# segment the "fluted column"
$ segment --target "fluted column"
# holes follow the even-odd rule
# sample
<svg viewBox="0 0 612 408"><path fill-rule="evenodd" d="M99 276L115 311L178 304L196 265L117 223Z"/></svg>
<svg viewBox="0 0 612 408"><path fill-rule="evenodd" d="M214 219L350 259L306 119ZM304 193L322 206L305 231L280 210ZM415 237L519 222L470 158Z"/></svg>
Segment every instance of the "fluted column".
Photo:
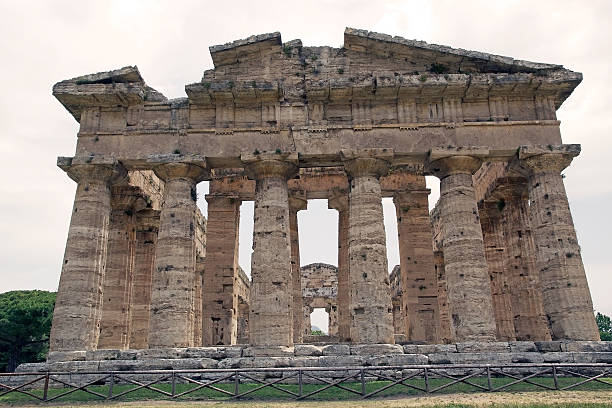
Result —
<svg viewBox="0 0 612 408"><path fill-rule="evenodd" d="M307 200L303 198L294 196L289 196L289 214L290 236L291 251L292 279L292 298L293 330L293 339L294 343L301 343L303 339L302 322L303 298L302 294L300 256L299 247L299 234L297 212L307 208Z"/></svg>
<svg viewBox="0 0 612 408"><path fill-rule="evenodd" d="M400 311L404 317L404 330L407 340L434 343L438 340L436 323L439 315L437 301L437 278L435 270L432 242L432 233L428 208L428 196L430 191L424 188L426 181L422 178L423 189L399 192L394 195L394 202L396 209L401 273L401 284L402 290Z"/></svg>
<svg viewBox="0 0 612 408"><path fill-rule="evenodd" d="M483 239L475 194L472 182L472 174L481 166L481 160L475 157L459 155L450 155L429 163L431 171L440 178L440 218L442 227L444 264L447 286L447 295L451 318L453 336L456 341L474 340L479 341L495 341L496 329L492 306L491 290L484 250Z"/></svg>
<svg viewBox="0 0 612 408"><path fill-rule="evenodd" d="M256 180L254 215L253 250L252 258L251 275L252 280L251 287L249 331L251 345L260 346L270 345L289 346L293 344L293 327L292 305L293 301L291 256L289 222L289 209L287 180L297 173L297 157L285 157L281 154L273 155L260 154L242 156L248 176Z"/></svg>
<svg viewBox="0 0 612 408"><path fill-rule="evenodd" d="M77 186L62 268L50 337L50 351L92 350L97 347L101 314L102 288L106 264L111 203L110 184L125 173L115 160L96 160L95 165L90 158L83 161L73 159L72 164L64 167L69 176L77 182Z"/></svg>
<svg viewBox="0 0 612 408"><path fill-rule="evenodd" d="M134 266L134 255L136 234L135 225L135 205L145 206L144 199L140 198L138 189L128 185L123 186L114 186L111 190L111 212L109 229L108 252L107 264L103 287L102 315L100 325L100 333L97 349L128 349L130 333L130 313Z"/></svg>
<svg viewBox="0 0 612 408"><path fill-rule="evenodd" d="M588 340L599 340L599 333L594 318L592 302L574 226L561 173L571 162L572 158L579 153L579 146L548 147L549 153L544 149L521 148L519 152L520 165L525 169L528 177L528 191L530 203L530 216L536 250L536 261L542 287L543 303L551 327L553 339Z"/></svg>
<svg viewBox="0 0 612 408"><path fill-rule="evenodd" d="M538 271L536 267L536 252L529 219L529 210L526 180L522 178L508 178L498 189L503 198L498 201L498 208L502 207L501 211L501 223L505 244L505 271L508 275L509 282L508 286L510 291L516 339L524 341L530 340L547 341L551 339L550 332L542 301L542 293Z"/></svg>
<svg viewBox="0 0 612 408"><path fill-rule="evenodd" d="M338 336L341 341L350 340L350 313L349 309L350 301L349 268L348 236L349 218L349 205L348 194L344 193L336 195L328 200L328 208L338 210L338 283L337 296Z"/></svg>
<svg viewBox="0 0 612 408"><path fill-rule="evenodd" d="M184 163L167 163L154 168L156 175L165 181L164 197L160 217L160 224L155 259L155 268L152 285L150 324L148 343L150 348L175 347L193 347L194 337L194 285L196 256L195 245L196 184L209 173L203 168L196 165Z"/></svg>
<svg viewBox="0 0 612 408"><path fill-rule="evenodd" d="M494 202L485 201L479 210L486 258L491 287L492 302L496 325L496 340L501 341L512 341L516 340L514 317L516 313L513 309L512 294L511 296L512 271L508 270L506 262L507 256L507 246L503 232L501 202Z"/></svg>
<svg viewBox="0 0 612 408"><path fill-rule="evenodd" d="M152 285L152 281L155 265L155 253L159 224L159 211L149 209L138 212L136 219L136 234L135 255L134 272L130 310L131 316L131 320L129 346L130 349L144 349L148 347L148 339Z"/></svg>
<svg viewBox="0 0 612 408"><path fill-rule="evenodd" d="M203 285L202 310L203 346L236 344L237 338L238 294L236 290L236 283L239 278L238 249L240 212L241 200L236 197L230 197L223 195L214 195L208 194L206 198L208 205L207 238L207 250L205 262Z"/></svg>
<svg viewBox="0 0 612 408"><path fill-rule="evenodd" d="M350 316L350 338L353 343L394 343L392 309L387 262L386 243L379 177L387 172L389 165L387 161L373 157L352 157L343 162L350 179L349 212L349 251Z"/></svg>

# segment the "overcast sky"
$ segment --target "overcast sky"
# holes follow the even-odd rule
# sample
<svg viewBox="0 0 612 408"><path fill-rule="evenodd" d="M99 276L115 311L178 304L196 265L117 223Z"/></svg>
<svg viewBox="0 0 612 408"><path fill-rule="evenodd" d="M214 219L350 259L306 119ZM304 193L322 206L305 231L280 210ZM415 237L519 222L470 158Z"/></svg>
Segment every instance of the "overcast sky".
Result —
<svg viewBox="0 0 612 408"><path fill-rule="evenodd" d="M564 143L582 143L582 153L566 171L565 182L596 310L612 315L611 242L612 182L609 176L612 146L609 107L612 97L609 74L612 63L612 1L555 1L370 1L196 1L0 1L0 149L2 153L0 193L0 292L18 289L56 290L76 185L55 165L56 157L74 155L78 124L51 94L52 85L60 80L136 64L147 83L170 98L185 96L183 85L201 80L203 70L213 68L207 47L262 33L280 31L284 42L298 38L306 45L342 46L344 27L361 28L449 46L499 54L532 61L561 64L584 75L584 81L558 111ZM307 210L299 213L301 265L316 262L337 263L337 215L321 200L312 200ZM253 203L243 203L241 214L240 265L249 272ZM384 200L390 267L398 263L397 233L392 202ZM199 206L206 215L206 183L201 183ZM428 181L432 189L431 204L438 198L438 187L435 178Z"/></svg>

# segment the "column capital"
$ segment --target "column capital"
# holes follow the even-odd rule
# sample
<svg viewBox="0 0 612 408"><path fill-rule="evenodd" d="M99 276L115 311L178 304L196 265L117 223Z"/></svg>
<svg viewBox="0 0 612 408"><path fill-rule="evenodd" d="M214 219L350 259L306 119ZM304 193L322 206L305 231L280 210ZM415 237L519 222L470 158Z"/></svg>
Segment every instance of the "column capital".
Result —
<svg viewBox="0 0 612 408"><path fill-rule="evenodd" d="M237 195L222 194L218 194L212 193L214 194L205 194L205 198L208 204L220 204L226 201L230 205L237 204L241 205L242 201Z"/></svg>
<svg viewBox="0 0 612 408"><path fill-rule="evenodd" d="M165 163L154 166L153 170L158 177L165 181L177 179L188 179L197 183L211 177L210 176L210 170L195 164L189 163L173 162L175 163Z"/></svg>
<svg viewBox="0 0 612 408"><path fill-rule="evenodd" d="M340 212L343 211L348 211L349 207L349 198L348 194L336 194L328 199L328 209L334 209Z"/></svg>
<svg viewBox="0 0 612 408"><path fill-rule="evenodd" d="M296 212L307 209L307 200L305 197L301 197L296 195L289 195L288 200L289 198L289 210L292 212Z"/></svg>
<svg viewBox="0 0 612 408"><path fill-rule="evenodd" d="M581 146L577 144L572 144L568 145L529 146L521 146L517 153L518 168L529 175L548 172L559 173L564 169L569 166L574 157L580 155Z"/></svg>
<svg viewBox="0 0 612 408"><path fill-rule="evenodd" d="M77 182L102 182L108 184L114 184L123 181L127 176L127 171L114 157L94 156L80 157L78 156L73 158L69 157L58 157L57 164L60 168L66 172L70 178Z"/></svg>
<svg viewBox="0 0 612 408"><path fill-rule="evenodd" d="M468 174L472 175L482 166L482 159L478 157L462 155L456 155L434 160L429 162L429 171L437 177L440 178L455 174Z"/></svg>
<svg viewBox="0 0 612 408"><path fill-rule="evenodd" d="M350 178L368 176L372 176L378 178L389 173L390 164L394 154L392 149L363 149L361 150L342 150L341 155L345 170Z"/></svg>
<svg viewBox="0 0 612 408"><path fill-rule="evenodd" d="M257 154L245 154L241 155L241 160L245 167L245 171L248 177L252 179L259 180L267 178L281 178L286 180L296 175L299 171L298 164L298 157L296 153L259 153Z"/></svg>
<svg viewBox="0 0 612 408"><path fill-rule="evenodd" d="M426 189L402 190L396 191L393 196L393 200L395 204L405 203L409 203L413 201L417 197L428 196L432 190L426 188Z"/></svg>

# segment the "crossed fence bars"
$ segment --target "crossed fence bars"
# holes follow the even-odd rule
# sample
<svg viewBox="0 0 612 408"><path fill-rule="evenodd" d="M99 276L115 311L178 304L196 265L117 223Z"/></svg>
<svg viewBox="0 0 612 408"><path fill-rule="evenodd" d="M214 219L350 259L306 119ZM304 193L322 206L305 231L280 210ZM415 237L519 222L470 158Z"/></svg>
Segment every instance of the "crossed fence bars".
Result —
<svg viewBox="0 0 612 408"><path fill-rule="evenodd" d="M575 364L565 363L515 364L485 365L480 364L442 365L360 366L333 367L267 368L119 371L0 373L0 397L13 393L23 394L42 402L51 402L80 390L104 400L114 400L143 388L173 399L177 399L203 389L214 391L229 399L239 399L268 387L281 392L290 399L304 400L331 388L337 388L353 394L357 398L371 398L394 386L401 386L426 394L433 394L459 383L468 385L478 392L498 392L520 383L526 383L545 390L569 390L590 382L600 383L612 389L612 381L604 378L612 375L612 363ZM67 376L95 376L94 380L81 385L60 378ZM12 377L25 377L26 381L19 385L3 384L1 380ZM68 390L52 396L48 395L53 381ZM374 381L386 381L390 382L366 393L366 384ZM281 374L280 378L267 381L255 375L269 373ZM104 394L88 388L103 383L108 385L108 392ZM136 386L120 392L114 392L114 387L121 382ZM560 387L559 377L580 379L580 381ZM279 385L293 378L297 386L297 392ZM494 387L492 377L512 379L509 383ZM193 388L177 393L177 382L193 384ZM151 381L141 381L131 378L138 375L159 376ZM540 377L553 378L553 386L533 381ZM240 384L250 381L258 386L241 392ZM32 389L38 382L43 382L42 396L35 394ZM304 383L321 385L310 392L304 393ZM217 387L219 383L233 383L233 391ZM433 386L432 378L451 380L441 385ZM171 383L170 392L154 386L162 383ZM476 378L487 378L486 386L470 381ZM328 373L347 373L338 378L321 375ZM202 380L201 375L220 375L212 380ZM424 386L408 383L409 380L423 380ZM348 387L348 383L361 385L359 389ZM394 376L386 373L390 371L401 374ZM193 379L193 375L200 375L200 380Z"/></svg>

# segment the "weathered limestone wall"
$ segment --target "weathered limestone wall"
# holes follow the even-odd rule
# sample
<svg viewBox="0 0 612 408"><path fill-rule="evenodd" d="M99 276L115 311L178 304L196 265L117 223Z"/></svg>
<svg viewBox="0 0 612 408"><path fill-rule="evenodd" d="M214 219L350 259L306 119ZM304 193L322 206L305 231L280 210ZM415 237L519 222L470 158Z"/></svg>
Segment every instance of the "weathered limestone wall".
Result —
<svg viewBox="0 0 612 408"><path fill-rule="evenodd" d="M249 340L249 312L250 290L250 280L241 268L239 268L239 274L235 289L238 297L238 306L237 329L237 344L248 344Z"/></svg>

